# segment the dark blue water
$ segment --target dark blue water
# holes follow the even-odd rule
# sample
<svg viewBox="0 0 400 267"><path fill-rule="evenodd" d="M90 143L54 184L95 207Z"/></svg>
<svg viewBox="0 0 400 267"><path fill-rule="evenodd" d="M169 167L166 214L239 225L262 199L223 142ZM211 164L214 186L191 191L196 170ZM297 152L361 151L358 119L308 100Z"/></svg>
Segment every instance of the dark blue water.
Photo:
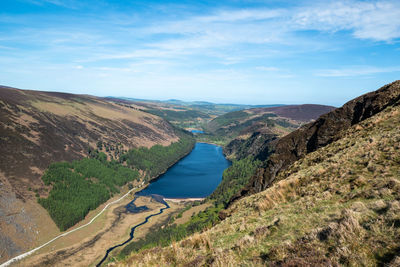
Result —
<svg viewBox="0 0 400 267"><path fill-rule="evenodd" d="M191 130L192 133L204 133L204 131L198 130Z"/></svg>
<svg viewBox="0 0 400 267"><path fill-rule="evenodd" d="M210 195L220 183L222 179L222 174L225 169L230 166L230 162L224 157L221 147L215 145L203 143L197 143L190 154L181 160L155 181L151 183L147 188L140 192L140 195L145 195L156 194L164 196L166 198L201 198Z"/></svg>
<svg viewBox="0 0 400 267"><path fill-rule="evenodd" d="M107 258L110 252L117 248L125 245L133 239L136 228L147 223L150 217L160 215L164 210L169 208L169 205L164 201L163 197L168 198L199 198L208 196L212 193L222 180L222 173L231 163L224 157L221 147L214 145L197 142L192 152L173 166L164 174L158 179L150 184L147 188L136 194L137 196L142 195L151 195L153 199L165 205L165 207L160 209L157 213L147 216L144 221L132 227L129 238L124 242L109 248L102 259L96 266L100 266ZM137 207L135 204L136 196L126 207L127 211L133 213L141 212L146 210L147 206L141 206Z"/></svg>

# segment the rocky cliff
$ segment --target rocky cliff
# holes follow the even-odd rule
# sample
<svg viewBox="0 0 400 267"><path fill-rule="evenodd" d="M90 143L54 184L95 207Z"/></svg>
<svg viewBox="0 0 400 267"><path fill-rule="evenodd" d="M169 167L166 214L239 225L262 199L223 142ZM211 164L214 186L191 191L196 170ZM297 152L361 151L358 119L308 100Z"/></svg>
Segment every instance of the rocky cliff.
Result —
<svg viewBox="0 0 400 267"><path fill-rule="evenodd" d="M116 263L116 266L291 266L382 266L395 267L400 266L400 127L399 81L349 102L344 107L322 117L319 122L313 123L292 134L284 147L281 139L277 144L277 151L283 151L290 148L294 155L284 162L289 165L281 168L275 175L274 181L266 190L244 197L233 203L224 212L224 220L210 228L187 237L168 246L143 249ZM270 164L280 156L284 159L283 154L274 154L266 164ZM268 169L268 165L260 170L260 181ZM293 163L289 164L289 159L302 158ZM301 136L307 138L302 143ZM260 184L260 188L268 183Z"/></svg>
<svg viewBox="0 0 400 267"><path fill-rule="evenodd" d="M248 156L256 157L261 160L265 160L268 153L263 153L269 151L269 147L268 143L297 129L302 125L316 119L323 114L333 110L335 108L331 106L308 104L303 105L292 105L273 107L248 109L240 111L231 112L218 117L209 122L205 129L214 135L229 142L224 149L224 153L230 158L239 160Z"/></svg>
<svg viewBox="0 0 400 267"><path fill-rule="evenodd" d="M319 117L316 121L309 123L278 140L269 143L256 157L261 158L267 158L262 167L257 172L246 187L237 195L232 199L234 200L242 196L262 191L269 187L276 179L277 175L293 163L308 154L341 138L344 131L352 126L361 122L373 116L388 107L399 105L400 101L400 81L396 81L373 92L367 93L348 102L341 107Z"/></svg>

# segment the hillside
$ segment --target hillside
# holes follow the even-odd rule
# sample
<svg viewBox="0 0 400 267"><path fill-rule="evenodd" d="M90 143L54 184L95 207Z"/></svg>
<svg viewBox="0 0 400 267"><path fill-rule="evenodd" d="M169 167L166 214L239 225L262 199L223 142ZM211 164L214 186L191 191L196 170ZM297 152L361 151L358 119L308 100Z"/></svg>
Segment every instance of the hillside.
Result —
<svg viewBox="0 0 400 267"><path fill-rule="evenodd" d="M311 138L313 147L309 146L310 150L276 173L274 181L266 189L260 188L260 192L242 198L232 203L224 213L225 219L210 229L190 236L163 248L158 247L134 253L116 265L119 266L292 266L400 266L400 129L399 82L395 82L377 91L351 101L340 109L321 117L316 123L320 126L330 118L335 118L329 124L331 131L325 132L320 128L317 141ZM315 124L310 124L292 133L292 137L298 136ZM331 137L334 129L336 130L335 137Z"/></svg>
<svg viewBox="0 0 400 267"><path fill-rule="evenodd" d="M308 122L317 118L321 115L333 110L335 108L331 106L322 105L308 104L301 105L289 105L274 107L263 108L253 109L253 113L273 113L281 117L292 119L292 120Z"/></svg>
<svg viewBox="0 0 400 267"><path fill-rule="evenodd" d="M282 105L265 105L259 106L235 104L219 104L201 101L188 102L174 99L163 101L138 99L122 97L107 97L108 100L123 106L130 107L156 115L162 117L177 127L188 129L201 129L216 117L232 112L235 114L235 112L246 109L255 108L262 110L268 108L278 107Z"/></svg>
<svg viewBox="0 0 400 267"><path fill-rule="evenodd" d="M1 262L10 256L18 254L35 244L43 237L42 233L58 232L57 228L45 209L37 203L37 198L47 198L52 187L50 180L45 184L41 177L52 162L79 160L95 152L100 156L104 155L103 162L118 158L129 150L140 147L150 148L157 144L167 146L178 141L179 137L174 127L164 120L154 115L131 108L115 104L100 98L84 95L77 95L61 93L22 90L6 87L0 87L0 138L1 142L0 151L0 216L5 219L0 221L0 247L3 248ZM123 184L136 174L129 174L121 166L117 170L123 174L125 178L111 182L104 180L112 194L118 190L113 186ZM103 197L96 204L108 199L110 193L104 191ZM97 163L94 158L89 163ZM110 177L116 174L109 172ZM102 168L108 168L103 163Z"/></svg>
<svg viewBox="0 0 400 267"><path fill-rule="evenodd" d="M176 126L183 128L198 128L202 124L211 119L214 115L206 109L201 108L193 108L192 105L187 104L181 101L161 101L139 100L127 98L120 98L108 97L109 100L120 105L127 107L131 107L163 118L171 123Z"/></svg>
<svg viewBox="0 0 400 267"><path fill-rule="evenodd" d="M221 140L226 146L224 151L226 155L232 158L240 159L250 155L256 155L262 148L264 143L270 142L291 132L309 121L317 119L320 115L324 114L334 109L334 107L321 105L315 105L307 104L305 105L293 105L273 107L256 108L230 112L215 118L208 123L205 128L209 135L204 137L213 140ZM244 151L241 146L245 147L249 152Z"/></svg>
<svg viewBox="0 0 400 267"><path fill-rule="evenodd" d="M308 154L341 138L343 132L352 126L378 113L388 107L398 105L400 101L400 81L396 81L373 92L363 95L348 102L341 107L323 115L315 121L305 125L299 129L277 140L264 144L263 150L258 153L254 158L268 159L264 162L262 167L253 178L247 187L243 189L239 196L264 190L274 182L279 172L283 171L294 162Z"/></svg>

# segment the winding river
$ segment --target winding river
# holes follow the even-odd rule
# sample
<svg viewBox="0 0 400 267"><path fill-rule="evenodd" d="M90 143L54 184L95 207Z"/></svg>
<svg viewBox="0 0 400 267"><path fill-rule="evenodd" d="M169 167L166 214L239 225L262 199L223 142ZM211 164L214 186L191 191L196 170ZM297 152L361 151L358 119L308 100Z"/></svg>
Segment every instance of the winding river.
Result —
<svg viewBox="0 0 400 267"><path fill-rule="evenodd" d="M129 242L134 238L135 229L147 223L150 218L158 215L162 214L164 210L170 208L170 207L167 202L163 200L162 196L153 195L153 199L165 205L165 207L160 209L159 212L150 215L146 217L144 221L136 225L131 228L130 235L128 239L122 243L114 246L110 248L107 250L105 255L101 260L96 266L97 267L101 266L101 265L107 258L110 252L116 248L123 246ZM131 205L135 203L136 197L135 198L127 205Z"/></svg>
<svg viewBox="0 0 400 267"><path fill-rule="evenodd" d="M134 233L137 228L147 223L150 218L163 213L163 211L169 208L168 203L162 198L203 198L209 195L214 191L221 181L223 171L232 164L224 157L221 147L215 145L203 143L196 143L194 149L185 157L178 162L157 179L148 185L150 186L136 194L139 196L151 196L157 201L165 205L165 207L160 209L157 213L147 216L144 221L132 227L129 238L125 241L108 249L105 255L102 259L96 266L100 266L107 258L110 252L116 248L123 246L129 242L134 238ZM134 205L136 198L126 206L127 210L136 210L142 208Z"/></svg>

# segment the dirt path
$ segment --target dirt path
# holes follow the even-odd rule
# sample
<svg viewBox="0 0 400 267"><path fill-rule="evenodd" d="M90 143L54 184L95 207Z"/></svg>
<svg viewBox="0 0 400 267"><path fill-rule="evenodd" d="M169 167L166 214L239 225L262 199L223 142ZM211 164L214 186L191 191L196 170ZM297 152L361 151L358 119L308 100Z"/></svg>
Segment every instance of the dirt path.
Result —
<svg viewBox="0 0 400 267"><path fill-rule="evenodd" d="M9 266L9 265L25 258L33 254L42 248L46 246L60 238L68 235L79 230L88 226L94 222L99 216L103 214L104 211L108 209L108 207L119 202L131 193L132 191L136 190L142 186L143 186L144 182L143 181L141 185L130 190L124 195L120 198L114 201L107 204L95 217L91 219L88 223L81 226L65 233L61 234L40 246L33 249L20 255L15 257L0 265L0 267L4 267Z"/></svg>
<svg viewBox="0 0 400 267"><path fill-rule="evenodd" d="M126 212L125 205L131 201L132 197L124 199L118 206L110 208L98 219L104 222L98 226L97 231L92 231L81 230L71 235L58 240L45 251L40 252L21 261L16 263L16 266L92 266L100 261L108 248L123 242L128 239L131 227L140 223L148 216L154 213L165 206L149 197L138 197L135 203L139 206L146 205L150 210L134 214ZM135 234L135 238L145 235L150 228L168 219L171 214L182 208L182 205L177 203L170 203L171 208L167 210L153 219L150 219L149 223L140 227Z"/></svg>

